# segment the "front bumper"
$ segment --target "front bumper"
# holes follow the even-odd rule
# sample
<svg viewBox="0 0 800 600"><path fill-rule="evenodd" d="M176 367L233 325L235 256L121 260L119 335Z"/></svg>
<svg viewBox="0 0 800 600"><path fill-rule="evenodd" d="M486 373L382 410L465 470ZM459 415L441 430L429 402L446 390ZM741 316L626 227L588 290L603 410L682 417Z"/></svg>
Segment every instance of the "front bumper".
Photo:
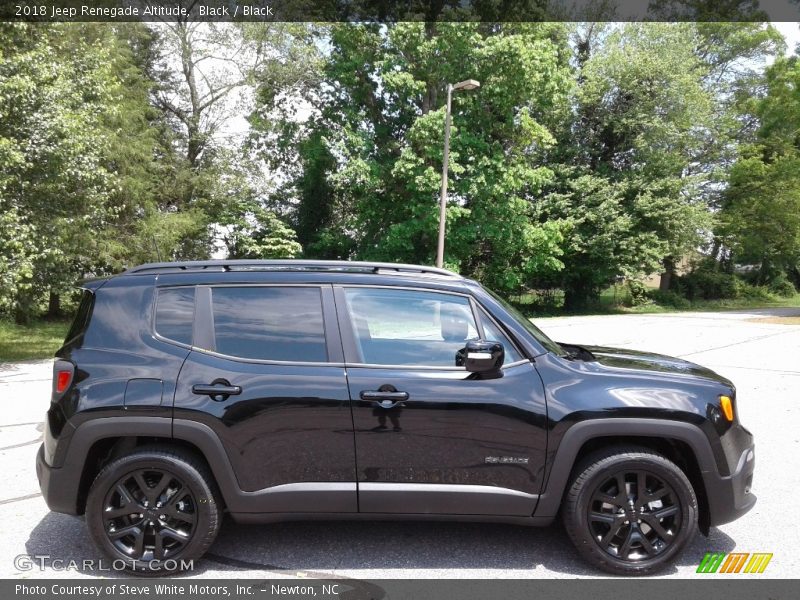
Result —
<svg viewBox="0 0 800 600"><path fill-rule="evenodd" d="M44 449L43 443L38 450L36 461L36 471L42 495L51 511L74 515L80 514L77 508L77 500L80 481L80 472L76 473L71 469L50 467L45 460Z"/></svg>
<svg viewBox="0 0 800 600"><path fill-rule="evenodd" d="M717 526L736 520L750 510L756 502L756 497L751 490L755 463L754 446L750 446L742 452L735 470L730 476L721 476L716 473L705 473L706 492L709 503L710 525Z"/></svg>

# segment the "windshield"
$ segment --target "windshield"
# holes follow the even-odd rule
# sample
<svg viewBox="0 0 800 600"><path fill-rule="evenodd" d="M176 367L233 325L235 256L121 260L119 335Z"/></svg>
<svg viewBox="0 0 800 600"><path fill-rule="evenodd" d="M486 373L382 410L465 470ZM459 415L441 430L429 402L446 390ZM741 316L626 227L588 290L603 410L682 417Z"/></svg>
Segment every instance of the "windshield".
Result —
<svg viewBox="0 0 800 600"><path fill-rule="evenodd" d="M565 353L563 348L558 344L552 340L543 332L537 327L517 309L497 294L487 289L491 296L500 303L517 322L521 325L547 350L561 356Z"/></svg>

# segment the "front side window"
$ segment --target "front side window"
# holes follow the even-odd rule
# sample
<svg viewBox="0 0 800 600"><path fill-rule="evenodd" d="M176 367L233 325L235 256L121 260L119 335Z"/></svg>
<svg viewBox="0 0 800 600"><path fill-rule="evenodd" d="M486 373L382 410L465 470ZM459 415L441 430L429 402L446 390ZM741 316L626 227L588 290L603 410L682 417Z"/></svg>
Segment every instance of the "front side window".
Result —
<svg viewBox="0 0 800 600"><path fill-rule="evenodd" d="M350 288L345 290L348 314L353 327L360 356L360 361L367 364L444 367L456 367L456 353L464 348L466 341L479 338L469 299L460 296L424 291L369 288Z"/></svg>
<svg viewBox="0 0 800 600"><path fill-rule="evenodd" d="M499 327L495 325L493 321L484 313L481 318L484 334L484 338L488 341L494 341L502 343L504 347L505 357L504 364L511 364L523 360L523 357L511 342L505 333L501 331Z"/></svg>
<svg viewBox="0 0 800 600"><path fill-rule="evenodd" d="M324 330L320 288L310 287L213 287L212 292L212 309L215 338L215 349L218 353L246 359L300 362L326 362L328 358Z"/></svg>

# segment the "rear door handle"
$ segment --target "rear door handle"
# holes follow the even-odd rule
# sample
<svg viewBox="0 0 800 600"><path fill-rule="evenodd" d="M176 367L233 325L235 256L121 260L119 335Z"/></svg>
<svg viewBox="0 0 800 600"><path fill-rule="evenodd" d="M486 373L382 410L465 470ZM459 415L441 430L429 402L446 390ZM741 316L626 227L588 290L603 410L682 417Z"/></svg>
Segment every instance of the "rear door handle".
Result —
<svg viewBox="0 0 800 600"><path fill-rule="evenodd" d="M228 382L224 380L216 380L210 384L197 384L192 387L192 393L199 395L208 395L214 400L223 400L232 395L240 395L243 389L239 386L232 385Z"/></svg>

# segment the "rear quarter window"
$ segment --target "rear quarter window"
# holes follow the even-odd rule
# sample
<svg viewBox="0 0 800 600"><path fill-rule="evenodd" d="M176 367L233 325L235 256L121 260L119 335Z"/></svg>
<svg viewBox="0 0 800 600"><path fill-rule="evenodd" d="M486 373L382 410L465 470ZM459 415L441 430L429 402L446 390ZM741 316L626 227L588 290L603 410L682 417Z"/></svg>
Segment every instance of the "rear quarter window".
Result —
<svg viewBox="0 0 800 600"><path fill-rule="evenodd" d="M195 291L194 287L179 288L164 289L158 290L155 319L155 330L158 335L164 338L191 346L194 317L194 299Z"/></svg>
<svg viewBox="0 0 800 600"><path fill-rule="evenodd" d="M83 292L76 315L65 338L64 343L67 343L85 331L88 325L94 305L95 295L91 290L83 290Z"/></svg>

